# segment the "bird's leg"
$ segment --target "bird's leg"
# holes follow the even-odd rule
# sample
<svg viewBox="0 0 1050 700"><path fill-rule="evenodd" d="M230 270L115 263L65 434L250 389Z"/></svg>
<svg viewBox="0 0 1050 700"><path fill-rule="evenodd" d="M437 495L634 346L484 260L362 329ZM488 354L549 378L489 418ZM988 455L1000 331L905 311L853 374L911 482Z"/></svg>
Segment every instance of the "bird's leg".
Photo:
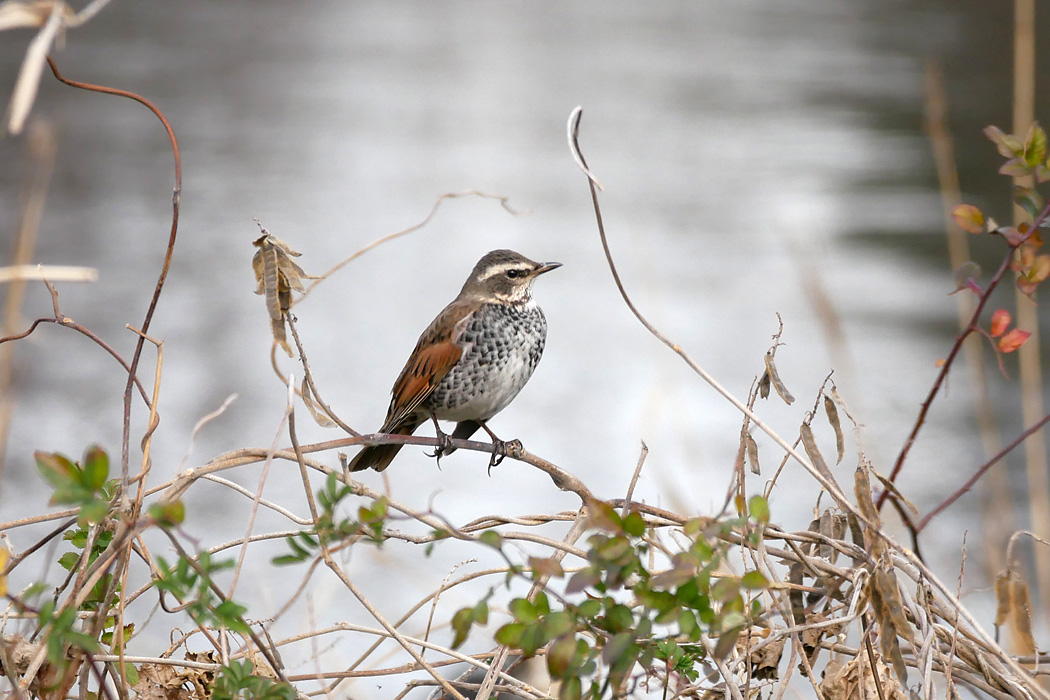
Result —
<svg viewBox="0 0 1050 700"><path fill-rule="evenodd" d="M492 440L493 444L493 451L489 462L488 471L491 475L491 469L501 464L508 453L508 447L513 446L517 449L521 449L521 444L519 440L504 441L497 437L483 420L480 424Z"/></svg>
<svg viewBox="0 0 1050 700"><path fill-rule="evenodd" d="M440 458L448 451L451 446L451 440L450 436L442 431L435 416L431 414L432 421L435 427L436 435L439 443L434 452L428 456L434 457L437 461L438 466L440 469Z"/></svg>

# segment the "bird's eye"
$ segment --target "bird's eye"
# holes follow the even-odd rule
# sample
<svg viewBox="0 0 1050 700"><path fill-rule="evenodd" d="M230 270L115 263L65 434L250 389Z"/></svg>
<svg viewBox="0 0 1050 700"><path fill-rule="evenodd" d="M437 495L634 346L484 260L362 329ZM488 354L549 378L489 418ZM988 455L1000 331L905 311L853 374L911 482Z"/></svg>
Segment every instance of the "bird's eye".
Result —
<svg viewBox="0 0 1050 700"><path fill-rule="evenodd" d="M506 271L507 277L513 279L522 276L523 271L516 269L510 269Z"/></svg>

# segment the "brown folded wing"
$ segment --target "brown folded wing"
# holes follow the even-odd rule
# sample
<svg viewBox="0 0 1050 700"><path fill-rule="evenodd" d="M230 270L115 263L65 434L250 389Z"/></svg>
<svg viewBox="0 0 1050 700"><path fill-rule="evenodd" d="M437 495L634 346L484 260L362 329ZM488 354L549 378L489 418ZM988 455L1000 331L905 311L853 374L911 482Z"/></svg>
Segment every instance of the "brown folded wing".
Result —
<svg viewBox="0 0 1050 700"><path fill-rule="evenodd" d="M461 357L462 349L456 342L460 333L459 322L474 310L474 305L462 302L453 302L436 318L420 338L409 360L393 386L391 403L381 432L392 432L422 404L433 392L435 388Z"/></svg>

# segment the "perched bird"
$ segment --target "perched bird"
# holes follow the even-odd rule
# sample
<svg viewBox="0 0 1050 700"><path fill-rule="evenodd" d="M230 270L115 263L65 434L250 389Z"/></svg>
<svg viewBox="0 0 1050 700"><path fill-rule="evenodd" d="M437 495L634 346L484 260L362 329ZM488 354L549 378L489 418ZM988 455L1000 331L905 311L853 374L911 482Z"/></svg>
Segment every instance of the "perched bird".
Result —
<svg viewBox="0 0 1050 700"><path fill-rule="evenodd" d="M532 284L538 276L561 266L560 262L537 263L511 250L497 250L484 255L476 265L458 295L433 321L422 334L392 389L392 397L381 433L409 435L426 420L432 419L440 439L445 437L436 421L457 421L452 438L467 439L483 427L495 443L491 465L496 463L496 446L502 444L485 423L511 403L530 378L544 350L547 324L544 315L532 297ZM350 463L349 470L386 469L402 446L391 444L365 447ZM451 445L437 448L437 457L454 451Z"/></svg>

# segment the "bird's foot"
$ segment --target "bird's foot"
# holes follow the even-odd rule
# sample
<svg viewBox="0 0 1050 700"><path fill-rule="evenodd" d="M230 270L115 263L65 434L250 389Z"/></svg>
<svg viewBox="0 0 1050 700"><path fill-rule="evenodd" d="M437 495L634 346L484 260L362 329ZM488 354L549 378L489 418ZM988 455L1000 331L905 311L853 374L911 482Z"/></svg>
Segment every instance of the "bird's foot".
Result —
<svg viewBox="0 0 1050 700"><path fill-rule="evenodd" d="M522 442L516 439L509 441L503 441L497 438L493 437L493 451L490 458L488 468L488 473L491 477L491 469L500 465L505 458L509 455L515 455L519 453L523 450Z"/></svg>
<svg viewBox="0 0 1050 700"><path fill-rule="evenodd" d="M436 437L439 443L435 448L434 452L427 455L436 459L438 468L440 469L440 458L452 449L452 438L447 434L441 431L435 419Z"/></svg>

